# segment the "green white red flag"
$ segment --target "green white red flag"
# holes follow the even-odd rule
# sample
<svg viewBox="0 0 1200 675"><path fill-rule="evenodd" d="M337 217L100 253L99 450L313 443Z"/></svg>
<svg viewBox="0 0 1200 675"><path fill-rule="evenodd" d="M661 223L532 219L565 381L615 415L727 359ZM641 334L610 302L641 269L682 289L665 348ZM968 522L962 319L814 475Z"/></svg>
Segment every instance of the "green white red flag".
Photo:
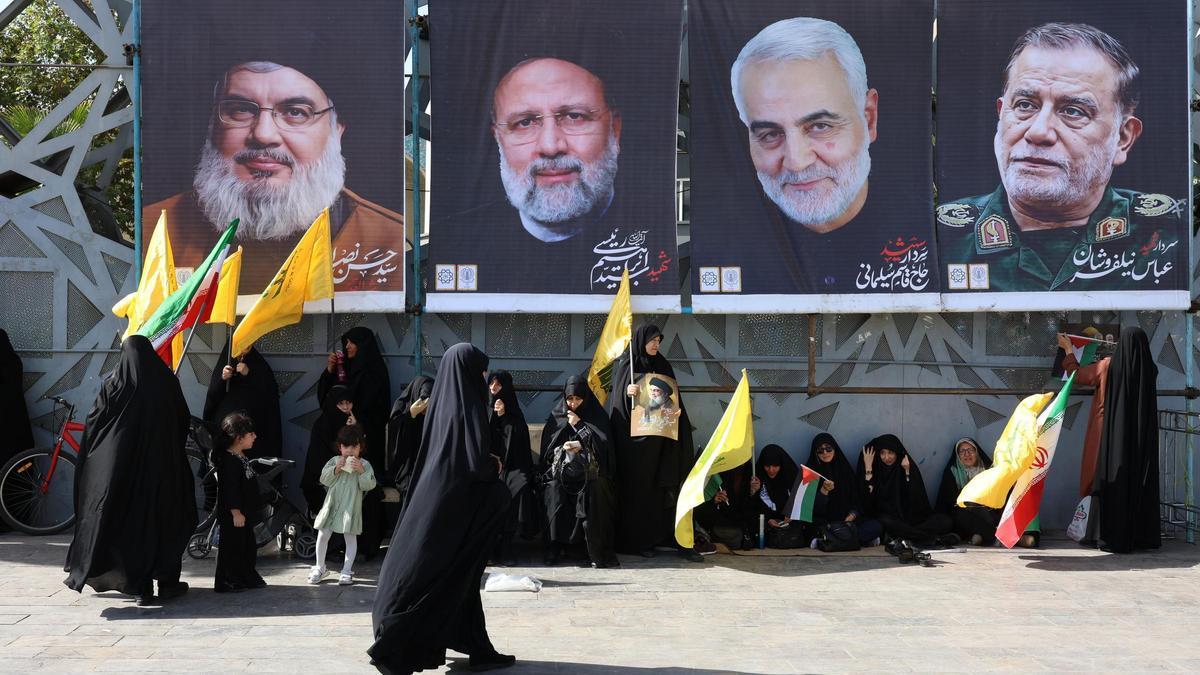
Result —
<svg viewBox="0 0 1200 675"><path fill-rule="evenodd" d="M218 287L221 268L226 258L230 254L239 221L235 219L222 234L217 243L202 263L182 286L163 301L152 315L139 328L137 333L150 339L156 351L168 365L172 364L170 345L172 338L199 322L207 321L212 312Z"/></svg>
<svg viewBox="0 0 1200 675"><path fill-rule="evenodd" d="M813 514L816 497L822 481L827 480L822 475L802 464L792 491L792 495L785 510L791 519L806 522L813 522Z"/></svg>
<svg viewBox="0 0 1200 675"><path fill-rule="evenodd" d="M1063 418L1075 375L1073 372L1054 399L1039 416L1037 422L1038 434L1036 444L1036 454L1031 465L1020 475L1010 494L996 532L997 539L1008 548L1012 548L1039 513L1046 478L1053 460L1062 427Z"/></svg>

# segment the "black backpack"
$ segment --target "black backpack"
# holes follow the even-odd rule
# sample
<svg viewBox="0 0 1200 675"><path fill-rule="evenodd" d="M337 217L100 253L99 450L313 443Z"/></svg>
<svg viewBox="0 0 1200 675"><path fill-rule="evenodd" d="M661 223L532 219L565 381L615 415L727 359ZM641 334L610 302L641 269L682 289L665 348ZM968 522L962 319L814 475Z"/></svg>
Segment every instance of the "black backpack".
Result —
<svg viewBox="0 0 1200 675"><path fill-rule="evenodd" d="M856 527L853 522L835 521L826 524L821 527L818 548L824 552L833 552L856 551L861 548Z"/></svg>

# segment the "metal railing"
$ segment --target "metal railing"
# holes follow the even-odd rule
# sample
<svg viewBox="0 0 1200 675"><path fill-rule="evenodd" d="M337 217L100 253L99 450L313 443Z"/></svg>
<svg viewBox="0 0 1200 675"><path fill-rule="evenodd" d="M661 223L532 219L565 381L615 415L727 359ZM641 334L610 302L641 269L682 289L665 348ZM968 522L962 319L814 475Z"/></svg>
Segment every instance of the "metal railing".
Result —
<svg viewBox="0 0 1200 675"><path fill-rule="evenodd" d="M1194 467L1197 448L1200 444L1200 413L1184 411L1159 410L1160 505L1163 536L1169 538L1177 538L1182 533L1186 541L1194 544L1197 530L1200 525L1200 511L1195 500Z"/></svg>

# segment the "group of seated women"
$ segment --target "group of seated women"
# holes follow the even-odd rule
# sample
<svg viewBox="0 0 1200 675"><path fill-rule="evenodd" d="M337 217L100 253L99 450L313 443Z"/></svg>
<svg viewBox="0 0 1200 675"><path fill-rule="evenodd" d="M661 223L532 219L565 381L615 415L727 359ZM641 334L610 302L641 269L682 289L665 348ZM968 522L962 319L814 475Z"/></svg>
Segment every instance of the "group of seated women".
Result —
<svg viewBox="0 0 1200 675"><path fill-rule="evenodd" d="M957 495L969 480L990 466L990 459L972 438L959 439L946 466L934 501L929 499L918 463L894 434L876 436L858 452L853 466L832 435L822 432L814 438L805 465L823 477L813 505L811 523L794 520L786 514L800 468L782 447L772 444L759 449L753 466L746 464L723 473L712 499L697 511L697 523L713 541L744 550L758 545L761 530L763 546L775 548L819 547L830 551L884 544L893 547L944 547L966 542L979 546L992 546L1002 510L978 506L962 507L956 505ZM1021 538L1020 545L1033 548L1038 542L1038 533L1031 531ZM840 539L852 540L849 547L827 548L827 542Z"/></svg>

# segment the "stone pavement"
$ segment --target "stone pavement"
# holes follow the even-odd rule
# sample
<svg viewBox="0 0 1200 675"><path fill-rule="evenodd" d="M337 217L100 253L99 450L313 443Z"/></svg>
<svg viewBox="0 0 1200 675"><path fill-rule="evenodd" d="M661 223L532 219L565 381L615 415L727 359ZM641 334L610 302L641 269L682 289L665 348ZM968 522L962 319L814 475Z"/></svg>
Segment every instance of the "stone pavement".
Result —
<svg viewBox="0 0 1200 675"><path fill-rule="evenodd" d="M1080 549L1067 540L1053 540L1042 550L973 549L936 555L937 568L898 565L892 557L831 557L768 558L716 555L697 566L666 553L649 560L623 556L620 570L530 566L513 569L545 579L541 593L484 593L488 624L497 647L521 659L509 673L753 672L1114 671L1200 671L1200 547L1170 541L1156 554L1116 556ZM274 554L259 561L270 588L232 596L212 593L213 559L184 562L185 579L193 585L190 594L163 607L138 608L124 595L70 592L61 582L68 537L29 537L0 534L0 672L274 672L307 673L373 672L363 651L370 645L370 606L378 563L359 565L359 584L349 587L306 585L304 563ZM450 671L465 669L465 659L451 663Z"/></svg>

